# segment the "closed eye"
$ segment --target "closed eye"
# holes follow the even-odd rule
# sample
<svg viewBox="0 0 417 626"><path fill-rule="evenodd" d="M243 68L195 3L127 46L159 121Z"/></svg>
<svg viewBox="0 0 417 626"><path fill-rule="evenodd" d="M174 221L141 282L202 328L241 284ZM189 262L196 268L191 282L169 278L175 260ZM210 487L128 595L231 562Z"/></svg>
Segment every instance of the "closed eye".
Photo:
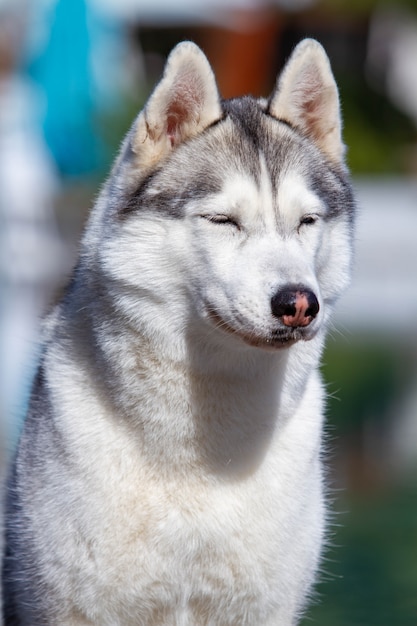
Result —
<svg viewBox="0 0 417 626"><path fill-rule="evenodd" d="M309 225L313 224L317 221L318 217L319 216L313 215L306 215L302 217L300 221L300 226L305 225Z"/></svg>
<svg viewBox="0 0 417 626"><path fill-rule="evenodd" d="M215 224L224 225L228 225L236 227L237 229L241 229L239 223L232 217L225 214L210 214L208 215L203 215L202 217L207 220Z"/></svg>
<svg viewBox="0 0 417 626"><path fill-rule="evenodd" d="M302 227L307 226L311 226L315 224L318 220L319 219L319 215L315 214L306 214L300 219L299 224L297 228L297 232L299 233Z"/></svg>

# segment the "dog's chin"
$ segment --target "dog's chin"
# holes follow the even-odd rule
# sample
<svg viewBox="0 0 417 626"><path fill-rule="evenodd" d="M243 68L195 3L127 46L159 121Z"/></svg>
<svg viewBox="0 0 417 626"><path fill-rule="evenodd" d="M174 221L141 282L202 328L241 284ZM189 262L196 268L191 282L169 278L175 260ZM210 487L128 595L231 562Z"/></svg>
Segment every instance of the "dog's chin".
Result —
<svg viewBox="0 0 417 626"><path fill-rule="evenodd" d="M288 332L272 333L269 335L258 335L253 333L249 334L235 331L234 334L250 346L270 351L288 349L296 343L302 341L307 341L313 338L316 333L307 333L298 329L294 329Z"/></svg>
<svg viewBox="0 0 417 626"><path fill-rule="evenodd" d="M264 332L255 329L251 330L240 326L235 326L230 323L225 321L216 313L210 311L209 318L216 328L230 336L231 335L236 339L242 341L249 346L266 350L271 351L286 349L301 341L309 341L316 335L318 328L284 328L274 329L269 332Z"/></svg>

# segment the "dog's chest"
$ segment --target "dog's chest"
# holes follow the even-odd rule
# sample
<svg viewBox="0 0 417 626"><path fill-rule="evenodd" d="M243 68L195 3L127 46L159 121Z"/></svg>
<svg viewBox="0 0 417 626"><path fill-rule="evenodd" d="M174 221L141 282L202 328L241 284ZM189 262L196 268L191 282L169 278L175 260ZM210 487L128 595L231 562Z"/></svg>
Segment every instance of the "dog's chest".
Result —
<svg viewBox="0 0 417 626"><path fill-rule="evenodd" d="M309 430L312 420L298 424L295 420L265 446L263 438L258 438L256 449L242 447L235 436L235 455L230 464L224 463L221 473L217 462L226 455L205 457L218 469L217 474L201 463L198 469L195 455L186 456L184 443L180 463L168 465L165 458L138 454L132 437L118 427L110 432L98 431L83 441L94 442L94 454L82 455L90 461L85 466L84 492L76 494L81 506L76 511L85 545L67 546L65 560L71 554L76 579L74 593L79 599L78 607L92 622L105 626L155 625L162 626L225 626L267 624L270 616L277 613L279 606L293 607L300 586L305 585L305 574L316 562L322 527L322 515L316 425L313 437ZM218 435L216 450L230 451ZM242 464L236 463L239 456L246 461ZM289 580L298 581L289 586Z"/></svg>
<svg viewBox="0 0 417 626"><path fill-rule="evenodd" d="M114 520L98 528L97 545L99 549L94 555L95 573L91 580L96 589L91 591L90 598L98 594L105 601L102 620L106 613L115 616L123 614L127 617L123 624L137 624L138 615L142 616L143 624L232 624L261 623L260 611L267 611L267 605L276 603L276 590L280 583L276 563L280 550L276 537L284 539L270 510L265 505L264 498L252 494L257 506L250 506L250 490L223 488L193 490L190 485L173 484L160 490L155 486L152 494L135 504L120 501L118 508L113 510ZM213 621L206 622L207 614Z"/></svg>

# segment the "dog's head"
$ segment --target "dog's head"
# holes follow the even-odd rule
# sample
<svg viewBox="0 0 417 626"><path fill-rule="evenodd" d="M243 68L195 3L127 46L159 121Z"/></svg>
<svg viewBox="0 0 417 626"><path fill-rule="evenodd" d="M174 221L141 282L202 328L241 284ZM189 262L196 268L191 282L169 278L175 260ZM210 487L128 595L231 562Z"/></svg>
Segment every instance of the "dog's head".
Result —
<svg viewBox="0 0 417 626"><path fill-rule="evenodd" d="M86 247L98 249L109 286L117 284L118 304L124 307L132 321L146 319L155 323L156 306L173 332L186 327L191 317L216 336L228 335L247 344L267 348L286 347L300 339L311 339L323 325L333 304L348 283L351 257L351 236L354 202L344 162L338 92L324 49L315 40L305 40L297 46L284 69L269 101L247 97L221 101L211 67L201 50L190 42L179 44L169 56L163 77L129 132L91 221Z"/></svg>

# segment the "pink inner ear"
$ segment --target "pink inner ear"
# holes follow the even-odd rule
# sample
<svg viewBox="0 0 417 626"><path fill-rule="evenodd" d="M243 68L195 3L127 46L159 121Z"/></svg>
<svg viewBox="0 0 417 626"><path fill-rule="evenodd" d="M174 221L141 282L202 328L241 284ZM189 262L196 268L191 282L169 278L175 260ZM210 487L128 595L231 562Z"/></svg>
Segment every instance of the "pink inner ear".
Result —
<svg viewBox="0 0 417 626"><path fill-rule="evenodd" d="M167 122L166 131L172 147L178 145L184 138L186 131L185 126L194 121L198 124L199 114L199 110L202 105L202 95L204 92L204 86L201 82L201 79L189 72L180 78L174 87L172 96L166 114L166 118Z"/></svg>
<svg viewBox="0 0 417 626"><path fill-rule="evenodd" d="M322 91L323 89L323 83L319 72L315 66L307 66L304 70L299 82L300 82L302 86L297 86L294 93L297 94L297 100L303 110L310 112L319 105Z"/></svg>
<svg viewBox="0 0 417 626"><path fill-rule="evenodd" d="M317 139L325 133L328 125L328 121L325 117L325 107L328 89L324 84L319 70L313 66L307 66L304 70L302 78L302 88L298 87L295 93L295 99L302 114L303 125L310 134Z"/></svg>
<svg viewBox="0 0 417 626"><path fill-rule="evenodd" d="M190 115L186 107L181 101L177 100L170 103L169 109L167 112L167 122L166 131L172 147L181 142L181 129L182 125L188 121Z"/></svg>
<svg viewBox="0 0 417 626"><path fill-rule="evenodd" d="M178 118L174 115L169 115L167 118L167 130L166 128L167 135L169 139L171 147L175 146L177 142Z"/></svg>

